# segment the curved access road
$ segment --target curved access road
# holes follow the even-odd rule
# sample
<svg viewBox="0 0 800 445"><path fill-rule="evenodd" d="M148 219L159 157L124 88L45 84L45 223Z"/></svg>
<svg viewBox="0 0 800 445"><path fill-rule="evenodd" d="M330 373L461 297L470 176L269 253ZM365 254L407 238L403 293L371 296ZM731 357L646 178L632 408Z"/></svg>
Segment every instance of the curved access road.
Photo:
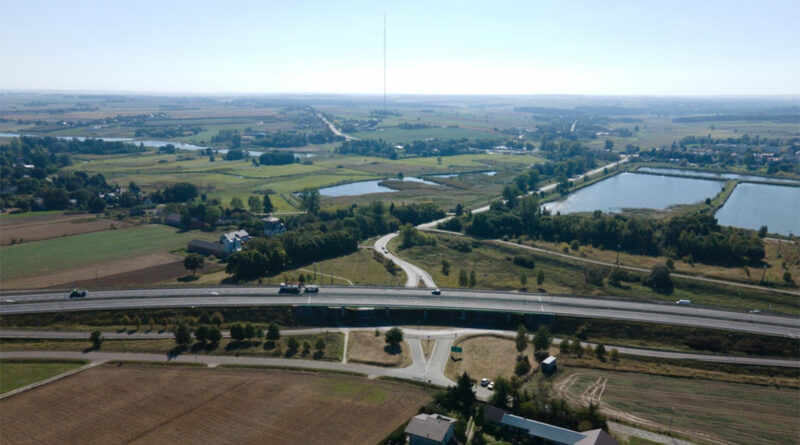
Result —
<svg viewBox="0 0 800 445"><path fill-rule="evenodd" d="M430 274L420 267L406 261L389 252L387 246L388 242L400 234L396 232L381 236L375 243L374 248L385 257L390 259L396 264L403 269L407 277L405 287L418 287L420 281L424 282L425 287L430 288L435 288L436 286L433 279Z"/></svg>
<svg viewBox="0 0 800 445"><path fill-rule="evenodd" d="M426 309L556 315L592 318L599 318L701 327L800 338L800 318L796 317L738 312L711 308L689 307L658 303L509 292L444 289L441 295L433 295L426 289L371 287L322 287L319 293L296 295L279 294L276 287L209 287L197 288L146 289L90 292L85 298L69 299L65 293L48 293L4 294L0 307L0 315L115 309L180 307L251 306L369 307L373 308Z"/></svg>

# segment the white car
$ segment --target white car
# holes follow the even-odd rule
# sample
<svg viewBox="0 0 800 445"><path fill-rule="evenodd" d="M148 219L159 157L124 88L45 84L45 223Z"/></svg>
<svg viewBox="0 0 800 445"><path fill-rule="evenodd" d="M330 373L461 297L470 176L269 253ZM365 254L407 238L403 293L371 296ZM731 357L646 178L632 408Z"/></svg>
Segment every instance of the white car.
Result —
<svg viewBox="0 0 800 445"><path fill-rule="evenodd" d="M755 314L757 314L761 312L760 310L756 309L752 310L751 309L750 313Z"/></svg>
<svg viewBox="0 0 800 445"><path fill-rule="evenodd" d="M487 378L483 378L480 383L482 385L480 386L486 387L490 382L491 381Z"/></svg>
<svg viewBox="0 0 800 445"><path fill-rule="evenodd" d="M491 383L490 381L487 387L488 390L493 390L494 388L494 382L492 381Z"/></svg>

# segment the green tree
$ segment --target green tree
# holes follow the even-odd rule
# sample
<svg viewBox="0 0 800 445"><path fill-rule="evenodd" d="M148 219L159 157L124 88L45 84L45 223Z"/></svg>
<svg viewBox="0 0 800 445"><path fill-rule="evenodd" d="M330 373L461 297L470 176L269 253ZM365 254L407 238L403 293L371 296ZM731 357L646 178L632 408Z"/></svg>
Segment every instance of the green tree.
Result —
<svg viewBox="0 0 800 445"><path fill-rule="evenodd" d="M594 351L594 352L596 356L599 360L603 360L605 356L606 352L606 350L603 344L598 344Z"/></svg>
<svg viewBox="0 0 800 445"><path fill-rule="evenodd" d="M403 331L399 328L393 327L386 332L385 337L385 342L390 345L390 347L394 349L398 347L399 343L403 341L404 335Z"/></svg>
<svg viewBox="0 0 800 445"><path fill-rule="evenodd" d="M469 280L469 287L475 287L477 283L476 274L476 273L475 269L474 269L470 271Z"/></svg>
<svg viewBox="0 0 800 445"><path fill-rule="evenodd" d="M319 190L315 188L304 188L299 194L300 204L301 208L311 214L315 215L319 212L320 206L320 197Z"/></svg>
<svg viewBox="0 0 800 445"><path fill-rule="evenodd" d="M518 327L517 334L515 340L515 345L518 353L522 353L527 347L528 343L527 330L524 325L520 324Z"/></svg>
<svg viewBox="0 0 800 445"><path fill-rule="evenodd" d="M123 315L123 316L121 319L121 324L123 325L123 329L126 330L127 330L128 325L132 324L131 323L131 320L129 316L127 315Z"/></svg>
<svg viewBox="0 0 800 445"><path fill-rule="evenodd" d="M253 339L256 335L256 331L255 326L248 322L244 327L244 334L245 338L249 340Z"/></svg>
<svg viewBox="0 0 800 445"><path fill-rule="evenodd" d="M148 320L149 331L153 331L155 328L155 321L151 316Z"/></svg>
<svg viewBox="0 0 800 445"><path fill-rule="evenodd" d="M664 264L659 263L653 266L649 275L643 281L644 284L660 292L669 292L672 290L673 286L670 275L670 269Z"/></svg>
<svg viewBox="0 0 800 445"><path fill-rule="evenodd" d="M300 345L299 341L295 338L291 336L288 340L288 347L289 351L294 352L295 352L299 349Z"/></svg>
<svg viewBox="0 0 800 445"><path fill-rule="evenodd" d="M173 332L175 339L176 343L181 346L186 346L190 344L192 336L192 331L188 324L181 320L175 328Z"/></svg>
<svg viewBox="0 0 800 445"><path fill-rule="evenodd" d="M508 408L508 401L509 397L513 397L515 391L510 381L503 377L497 377L494 382L494 390L492 395L490 398L489 403L497 407L504 409Z"/></svg>
<svg viewBox="0 0 800 445"><path fill-rule="evenodd" d="M196 274L196 270L200 269L204 266L205 260L204 256L195 253L191 253L185 257L183 263L186 270L192 272L192 276Z"/></svg>
<svg viewBox="0 0 800 445"><path fill-rule="evenodd" d="M517 360L515 367L515 374L519 376L523 376L529 373L531 369L531 365L529 360L527 356L519 356Z"/></svg>
<svg viewBox="0 0 800 445"><path fill-rule="evenodd" d="M540 268L537 274L537 285L540 286L544 283L545 278L543 270Z"/></svg>
<svg viewBox="0 0 800 445"><path fill-rule="evenodd" d="M565 338L560 342L559 347L559 351L564 354L568 354L571 350L571 346L570 342L568 338Z"/></svg>
<svg viewBox="0 0 800 445"><path fill-rule="evenodd" d="M244 326L240 323L237 322L230 325L230 336L233 340L240 341L245 340L245 333Z"/></svg>
<svg viewBox="0 0 800 445"><path fill-rule="evenodd" d="M768 226L764 225L763 225L759 228L758 233L758 237L763 239L764 238L765 238L768 233Z"/></svg>
<svg viewBox="0 0 800 445"><path fill-rule="evenodd" d="M576 356L580 357L582 356L584 351L583 347L578 339L575 339L572 343L572 351Z"/></svg>
<svg viewBox="0 0 800 445"><path fill-rule="evenodd" d="M209 329L209 325L202 324L197 327L195 331L195 337L199 342L204 343L208 340Z"/></svg>
<svg viewBox="0 0 800 445"><path fill-rule="evenodd" d="M222 216L222 210L219 206L215 205L208 205L205 212L204 219L206 223L213 227L217 226L217 222Z"/></svg>
<svg viewBox="0 0 800 445"><path fill-rule="evenodd" d="M236 196L231 199L230 203L230 207L235 210L238 209L244 209L244 204L242 200L237 196Z"/></svg>
<svg viewBox="0 0 800 445"><path fill-rule="evenodd" d="M133 317L132 322L132 323L135 327L136 331L139 331L141 327L141 318L137 315Z"/></svg>
<svg viewBox="0 0 800 445"><path fill-rule="evenodd" d="M467 287L468 283L468 277L467 273L465 269L460 269L459 274L459 286L463 288L463 287Z"/></svg>
<svg viewBox="0 0 800 445"><path fill-rule="evenodd" d="M221 341L222 337L222 333L219 327L214 325L210 325L208 331L206 339L213 345L217 345Z"/></svg>
<svg viewBox="0 0 800 445"><path fill-rule="evenodd" d="M267 340L274 341L278 341L280 338L280 331L278 326L276 323L272 322L268 327L266 336Z"/></svg>
<svg viewBox="0 0 800 445"><path fill-rule="evenodd" d="M310 342L307 340L306 339L303 343L303 354L306 355L310 352L311 346Z"/></svg>
<svg viewBox="0 0 800 445"><path fill-rule="evenodd" d="M468 418L476 399L475 393L473 390L473 382L468 373L464 372L458 379L456 387L456 392L461 414L466 418Z"/></svg>
<svg viewBox="0 0 800 445"><path fill-rule="evenodd" d="M789 286L793 284L793 278L791 273L788 270L784 271L784 272L782 277L784 281L785 285Z"/></svg>
<svg viewBox="0 0 800 445"><path fill-rule="evenodd" d="M252 196L252 195L248 197L248 205L250 212L255 213L261 213L263 210L263 202L256 197L257 196Z"/></svg>
<svg viewBox="0 0 800 445"><path fill-rule="evenodd" d="M616 362L620 361L619 360L619 353L617 349L616 348L612 348L609 353L609 358L610 356L611 361Z"/></svg>
<svg viewBox="0 0 800 445"><path fill-rule="evenodd" d="M326 346L325 341L321 337L316 340L315 344L315 348L318 352L321 355Z"/></svg>
<svg viewBox="0 0 800 445"><path fill-rule="evenodd" d="M549 349L551 342L551 337L550 330L545 326L540 326L534 336L533 341L534 351L545 351Z"/></svg>
<svg viewBox="0 0 800 445"><path fill-rule="evenodd" d="M90 340L92 344L92 348L96 350L98 350L101 348L103 340L102 333L98 330L96 330L90 333Z"/></svg>
<svg viewBox="0 0 800 445"><path fill-rule="evenodd" d="M527 283L527 277L525 273L523 272L521 272L519 277L520 281L521 287L525 287Z"/></svg>
<svg viewBox="0 0 800 445"><path fill-rule="evenodd" d="M268 194L264 194L263 198L262 207L262 208L264 212L269 213L273 212L274 208L270 198Z"/></svg>
<svg viewBox="0 0 800 445"><path fill-rule="evenodd" d="M218 311L217 311L211 316L210 323L215 325L219 327L221 326L223 322L223 318L222 314Z"/></svg>
<svg viewBox="0 0 800 445"><path fill-rule="evenodd" d="M441 270L443 275L448 276L450 272L451 263L446 259L442 259L441 262L442 268Z"/></svg>

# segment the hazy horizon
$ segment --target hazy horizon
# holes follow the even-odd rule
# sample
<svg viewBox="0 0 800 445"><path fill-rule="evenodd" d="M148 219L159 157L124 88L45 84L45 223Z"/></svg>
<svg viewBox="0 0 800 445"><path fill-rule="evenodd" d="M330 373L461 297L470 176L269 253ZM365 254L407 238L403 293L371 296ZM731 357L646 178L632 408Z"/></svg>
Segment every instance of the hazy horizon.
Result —
<svg viewBox="0 0 800 445"><path fill-rule="evenodd" d="M534 96L539 95L661 97L782 97L800 95L800 33L794 20L800 15L800 3L787 1L731 2L717 0L701 3L642 4L637 2L551 4L517 1L487 6L484 2L465 2L455 7L417 2L349 2L346 7L318 2L299 4L240 2L233 4L198 4L191 2L99 2L83 1L5 2L0 37L11 44L0 47L2 60L17 62L0 74L0 91L79 92L158 95L380 95L383 90L383 16L387 14L387 91L390 96Z"/></svg>

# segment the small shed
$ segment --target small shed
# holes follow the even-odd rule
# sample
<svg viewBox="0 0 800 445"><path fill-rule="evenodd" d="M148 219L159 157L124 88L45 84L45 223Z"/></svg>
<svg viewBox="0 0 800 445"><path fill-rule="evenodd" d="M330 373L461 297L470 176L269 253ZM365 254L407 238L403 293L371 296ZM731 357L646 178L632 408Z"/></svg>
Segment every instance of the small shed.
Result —
<svg viewBox="0 0 800 445"><path fill-rule="evenodd" d="M555 372L557 368L557 361L556 357L552 356L548 356L546 359L541 362L541 369L544 373L549 374Z"/></svg>

